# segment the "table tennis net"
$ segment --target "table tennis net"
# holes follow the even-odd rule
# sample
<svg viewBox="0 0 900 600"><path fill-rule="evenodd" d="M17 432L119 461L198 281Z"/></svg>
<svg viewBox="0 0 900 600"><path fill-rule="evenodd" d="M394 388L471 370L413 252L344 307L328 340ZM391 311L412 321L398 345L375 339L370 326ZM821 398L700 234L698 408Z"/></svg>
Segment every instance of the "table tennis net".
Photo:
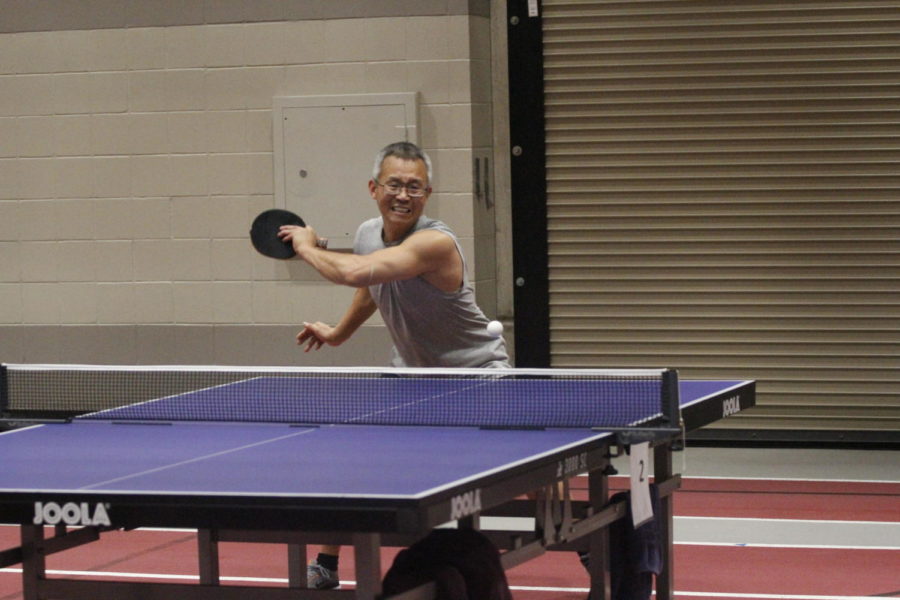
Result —
<svg viewBox="0 0 900 600"><path fill-rule="evenodd" d="M37 414L117 421L158 422L187 421L276 423L320 425L335 424L465 426L508 428L587 427L626 427L652 423L677 421L677 382L673 385L674 372L662 370L454 369L333 369L173 367L98 367L67 365L6 365L2 369L4 410L8 414Z"/></svg>

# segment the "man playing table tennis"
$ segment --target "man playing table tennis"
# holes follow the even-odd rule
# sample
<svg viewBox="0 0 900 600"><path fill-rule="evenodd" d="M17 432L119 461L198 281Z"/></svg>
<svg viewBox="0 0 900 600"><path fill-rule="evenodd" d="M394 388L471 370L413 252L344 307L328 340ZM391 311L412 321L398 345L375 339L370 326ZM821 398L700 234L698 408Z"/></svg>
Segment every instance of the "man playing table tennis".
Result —
<svg viewBox="0 0 900 600"><path fill-rule="evenodd" d="M353 254L329 251L317 246L317 233L310 227L284 226L278 236L290 241L297 255L330 281L357 288L350 306L335 327L319 322L306 323L297 336L298 344L317 350L325 344L336 346L346 341L378 309L392 337L392 366L473 368L509 367L509 361L504 340L487 332L488 319L476 304L473 290L468 280L465 260L458 239L444 223L426 217L423 212L431 193L432 167L430 158L415 144L397 141L377 153L368 189L381 215L361 224L356 234ZM338 586L337 567L339 546L326 546L308 569L309 586L324 589Z"/></svg>

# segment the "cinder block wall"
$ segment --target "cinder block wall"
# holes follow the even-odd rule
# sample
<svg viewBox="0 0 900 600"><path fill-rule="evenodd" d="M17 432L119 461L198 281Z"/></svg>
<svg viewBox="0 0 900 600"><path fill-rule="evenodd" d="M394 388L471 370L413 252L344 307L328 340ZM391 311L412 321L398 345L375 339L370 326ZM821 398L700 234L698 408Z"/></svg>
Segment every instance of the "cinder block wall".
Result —
<svg viewBox="0 0 900 600"><path fill-rule="evenodd" d="M0 362L379 365L387 362L388 338L377 317L344 346L304 355L293 342L302 320L337 321L354 291L327 283L301 263L275 263L255 255L246 239L251 218L261 209L273 206L272 100L274 96L392 92L420 93L420 143L435 157L437 186L427 213L450 224L463 241L481 304L490 315L496 311L494 213L473 195L473 160L492 153L490 16L488 2L344 1L337 3L279 2L210 3L199 0L168 2L166 10L149 10L150 3L59 0L61 11L38 11L20 2L0 17ZM366 173L347 173L348 191L366 202Z"/></svg>

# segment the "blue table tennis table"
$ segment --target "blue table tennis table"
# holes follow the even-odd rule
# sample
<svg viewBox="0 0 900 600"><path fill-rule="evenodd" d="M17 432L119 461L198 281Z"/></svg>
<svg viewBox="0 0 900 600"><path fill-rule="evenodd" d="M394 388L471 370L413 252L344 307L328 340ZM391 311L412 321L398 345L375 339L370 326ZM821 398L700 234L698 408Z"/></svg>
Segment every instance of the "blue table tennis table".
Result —
<svg viewBox="0 0 900 600"><path fill-rule="evenodd" d="M624 427L571 426L556 422L555 400L524 414L511 428L494 421L525 393L548 385L541 377L511 368L497 387L492 379L459 382L422 376L338 379L323 379L299 393L271 387L272 377L258 377L102 411L69 421L18 428L0 434L0 522L20 524L21 546L0 551L0 567L22 562L24 600L51 598L268 598L381 598L380 546L407 546L435 528L456 521L460 527L478 527L482 515L534 515L535 532L486 532L501 550L505 569L552 549L590 549L593 598L601 600L609 594L607 526L624 513L607 505L610 456L617 447L643 438L652 442L656 482L662 496L658 517L668 550L665 570L657 579L657 597L671 597L672 494L681 481L672 468L672 452L682 435L755 404L754 381L676 381L677 427L658 427L660 414L623 413ZM142 583L62 579L45 575L45 556L97 540L104 531L143 527L189 528L198 530L200 584ZM282 589L219 585L218 543L224 541L285 543L289 559L289 586ZM357 578L355 590L305 590L306 544L335 543L354 546ZM441 399L440 417L396 419L421 403L406 396L408 388L419 388L421 396ZM573 502L563 481L587 473L590 500ZM175 421L159 415L186 404L203 415ZM550 383L550 395L579 395L584 384ZM367 404L348 417L341 405L363 399ZM429 597L434 588L426 586L408 597ZM645 384L616 382L615 386L638 387ZM540 501L520 499L535 491ZM55 526L54 534L46 537L45 526ZM482 390L499 388L504 392L487 394Z"/></svg>

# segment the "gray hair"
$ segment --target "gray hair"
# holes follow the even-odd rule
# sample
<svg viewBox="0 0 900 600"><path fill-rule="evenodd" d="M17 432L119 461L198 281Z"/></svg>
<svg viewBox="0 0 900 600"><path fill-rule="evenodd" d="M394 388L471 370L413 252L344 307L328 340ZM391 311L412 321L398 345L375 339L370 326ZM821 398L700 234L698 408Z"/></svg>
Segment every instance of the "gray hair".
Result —
<svg viewBox="0 0 900 600"><path fill-rule="evenodd" d="M429 186L431 184L433 171L431 159L423 150L413 143L403 141L392 143L385 147L376 155L373 168L372 178L377 181L384 161L387 157L392 156L405 160L419 160L423 161L426 167Z"/></svg>

